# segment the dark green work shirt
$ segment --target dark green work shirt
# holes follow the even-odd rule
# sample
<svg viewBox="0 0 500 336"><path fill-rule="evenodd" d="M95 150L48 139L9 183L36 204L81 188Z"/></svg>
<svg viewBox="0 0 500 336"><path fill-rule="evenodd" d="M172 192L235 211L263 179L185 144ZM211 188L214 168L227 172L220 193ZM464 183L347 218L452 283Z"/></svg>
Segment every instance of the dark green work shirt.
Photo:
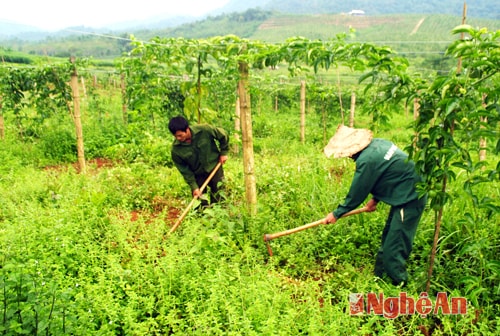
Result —
<svg viewBox="0 0 500 336"><path fill-rule="evenodd" d="M355 159L356 169L348 194L343 204L338 206L333 213L336 219L340 218L344 214L358 207L367 197L371 193L376 200L386 203L392 206L399 206L417 199L416 183L421 180L415 170L415 166L413 162L408 160L408 156L403 152L394 144L387 140L375 138L371 142L365 149L360 152L359 156Z"/></svg>
<svg viewBox="0 0 500 336"><path fill-rule="evenodd" d="M226 132L221 128L214 127L210 125L195 125L190 126L191 134L191 143L187 143L174 140L171 152L172 160L188 185L193 191L199 187L196 182L195 176L211 172L218 162L220 155L227 155L229 148L229 138Z"/></svg>

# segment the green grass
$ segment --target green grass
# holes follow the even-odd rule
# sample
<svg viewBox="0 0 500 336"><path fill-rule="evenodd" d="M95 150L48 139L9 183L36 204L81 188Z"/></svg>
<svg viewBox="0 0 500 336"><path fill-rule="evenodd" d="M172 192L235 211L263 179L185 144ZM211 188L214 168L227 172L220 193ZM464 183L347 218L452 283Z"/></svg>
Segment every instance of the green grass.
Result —
<svg viewBox="0 0 500 336"><path fill-rule="evenodd" d="M431 299L438 290L469 299L469 310L466 316L402 316L393 320L373 315L349 317L348 294L353 293L382 293L386 296L398 296L400 290L372 276L372 263L388 208L382 204L377 212L342 219L335 225L318 227L270 241L274 256L268 254L262 235L299 226L322 218L342 201L349 188L354 166L350 160L329 160L322 155L323 137L321 116L312 112L307 115L306 142L300 143L298 111L294 107L274 112L269 101L264 100L259 113L254 116L255 171L258 195L257 215L251 217L246 209L242 154L232 154L226 165L228 204L209 209L202 215L191 211L172 236L168 234L170 226L190 200L190 195L179 173L160 155L169 151L170 134L151 129L146 122L120 130L119 105L105 106L111 115L98 118L89 111L86 120L89 142L103 139L100 151L116 161L112 166L100 168L90 164L87 174L78 174L68 163L60 162L60 169L43 169L44 158L38 141L28 144L16 138L11 127L0 149L0 312L0 331L7 335L24 334L177 335L274 335L417 334L449 335L453 334L492 335L498 331L498 264L499 214L474 210L461 188L464 176L450 186L457 198L445 210L441 243L433 276ZM418 231L409 267L411 278L407 292L416 299L424 289L433 230L433 212L426 211ZM411 131L405 127L413 117L400 113L391 117L391 126L381 127L375 135L393 140L402 147L408 144ZM481 186L480 195L499 198L496 182ZM331 136L340 116L330 114L327 135ZM360 127L369 127L370 117L359 115L356 124ZM499 158L489 154L490 166ZM49 134L58 134L56 126Z"/></svg>

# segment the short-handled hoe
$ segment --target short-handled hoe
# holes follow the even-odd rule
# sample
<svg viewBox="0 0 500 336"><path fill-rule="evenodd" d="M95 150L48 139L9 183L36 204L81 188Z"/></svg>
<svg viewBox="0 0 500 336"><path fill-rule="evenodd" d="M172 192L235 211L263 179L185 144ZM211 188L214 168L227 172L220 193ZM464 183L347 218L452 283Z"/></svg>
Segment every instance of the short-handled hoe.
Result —
<svg viewBox="0 0 500 336"><path fill-rule="evenodd" d="M324 217L323 219L307 224L294 228L279 232L271 234L265 234L263 238L266 243L269 255L271 256L273 255L272 250L270 246L269 241L276 238L288 235L299 232L303 230L311 228L322 224L326 224ZM367 207L357 209L353 210L343 215L342 218L353 215L369 211Z"/></svg>

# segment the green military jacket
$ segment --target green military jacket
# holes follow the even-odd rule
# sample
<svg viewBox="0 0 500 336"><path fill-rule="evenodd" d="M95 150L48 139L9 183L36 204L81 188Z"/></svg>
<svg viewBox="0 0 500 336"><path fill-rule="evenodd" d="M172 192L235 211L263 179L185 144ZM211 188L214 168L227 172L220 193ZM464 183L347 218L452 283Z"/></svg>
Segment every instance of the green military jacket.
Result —
<svg viewBox="0 0 500 336"><path fill-rule="evenodd" d="M190 187L192 191L199 187L196 182L195 176L211 172L218 162L219 156L228 154L229 148L229 138L226 132L221 128L214 127L210 125L192 125L190 128L192 137L191 143L187 143L174 140L171 151L172 160L186 182Z"/></svg>
<svg viewBox="0 0 500 336"><path fill-rule="evenodd" d="M408 160L408 156L403 152L394 144L387 140L375 138L371 142L365 149L360 152L359 156L355 158L356 168L349 192L345 199L344 203L338 206L333 212L335 218L339 218L346 213L358 207L367 197L371 193L376 200L386 203L392 206L399 206L417 199L416 183L421 179L416 172L414 163Z"/></svg>

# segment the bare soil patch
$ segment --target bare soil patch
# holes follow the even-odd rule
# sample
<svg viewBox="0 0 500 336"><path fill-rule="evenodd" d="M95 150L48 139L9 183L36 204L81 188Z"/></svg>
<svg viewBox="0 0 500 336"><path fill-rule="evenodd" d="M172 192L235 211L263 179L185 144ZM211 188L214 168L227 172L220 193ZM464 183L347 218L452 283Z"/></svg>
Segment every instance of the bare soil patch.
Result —
<svg viewBox="0 0 500 336"><path fill-rule="evenodd" d="M112 167L118 163L114 160L103 158L93 158L95 159L86 160L86 168L87 172L95 171L99 169ZM80 173L80 167L78 161L70 164L65 164L46 166L42 169L48 171L67 172L70 169L72 169L78 173Z"/></svg>

